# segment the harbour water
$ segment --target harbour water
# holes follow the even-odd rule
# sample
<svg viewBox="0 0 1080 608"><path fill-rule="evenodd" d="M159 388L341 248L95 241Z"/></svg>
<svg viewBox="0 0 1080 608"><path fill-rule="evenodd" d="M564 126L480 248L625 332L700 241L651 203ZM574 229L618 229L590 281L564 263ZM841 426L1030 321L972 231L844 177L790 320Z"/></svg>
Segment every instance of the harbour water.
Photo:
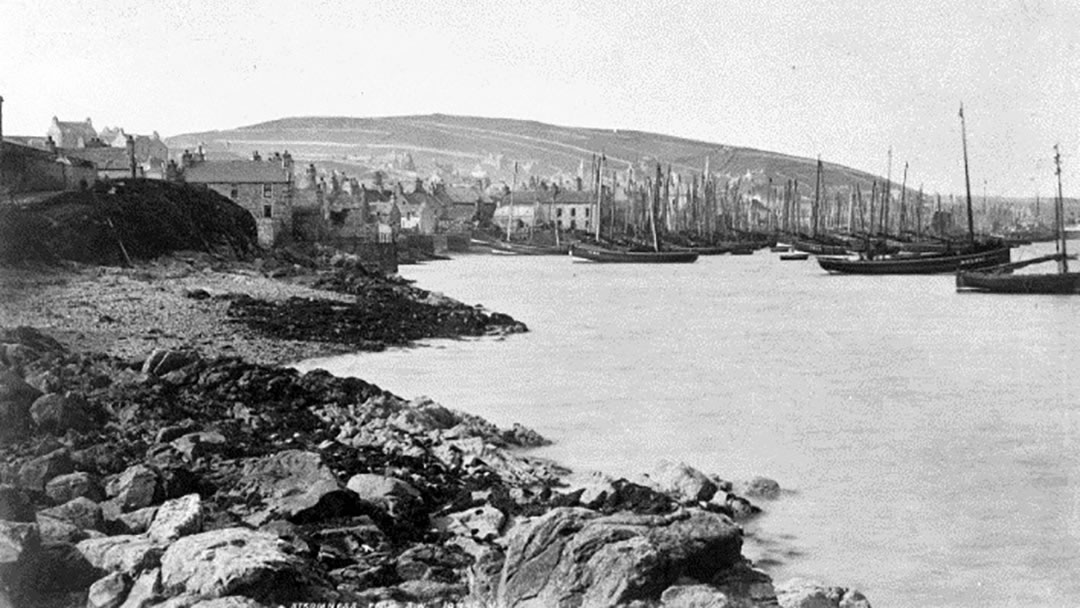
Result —
<svg viewBox="0 0 1080 608"><path fill-rule="evenodd" d="M500 425L522 422L556 442L538 452L582 472L596 470L629 477L649 471L662 459L678 460L733 481L760 474L776 479L787 491L779 500L760 503L767 513L749 526L746 553L779 581L800 575L865 591L875 606L1080 606L1080 311L1080 297L957 294L952 276L831 276L813 262L782 261L762 250L751 256L704 257L690 265L597 265L560 257L469 256L400 269L419 286L516 317L532 331L502 339L432 341L419 348L306 361L297 367L358 376L405 397L427 395L447 406L480 415ZM1052 250L1052 243L1014 250L1013 260Z"/></svg>

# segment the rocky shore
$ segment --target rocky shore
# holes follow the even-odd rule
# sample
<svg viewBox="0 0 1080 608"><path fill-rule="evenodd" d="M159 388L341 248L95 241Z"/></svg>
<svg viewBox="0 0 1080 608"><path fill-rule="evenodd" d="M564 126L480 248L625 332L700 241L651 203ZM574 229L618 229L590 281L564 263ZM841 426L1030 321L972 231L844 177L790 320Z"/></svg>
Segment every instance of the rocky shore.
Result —
<svg viewBox="0 0 1080 608"><path fill-rule="evenodd" d="M586 487L567 488L564 468L527 454L546 440L522 426L506 429L427 400L408 401L358 379L337 378L319 370L304 374L280 365L318 355L406 344L429 337L490 336L525 331L524 325L504 315L472 307L395 280L370 275L346 255L275 257L245 262L186 252L127 268L72 265L0 268L0 521L0 606L243 607L332 603L387 606L835 606L849 608L870 605L858 591L798 580L778 585L743 556L740 521L755 515L754 501L779 492L767 479L740 486L676 462L664 462L637 480L598 478Z"/></svg>

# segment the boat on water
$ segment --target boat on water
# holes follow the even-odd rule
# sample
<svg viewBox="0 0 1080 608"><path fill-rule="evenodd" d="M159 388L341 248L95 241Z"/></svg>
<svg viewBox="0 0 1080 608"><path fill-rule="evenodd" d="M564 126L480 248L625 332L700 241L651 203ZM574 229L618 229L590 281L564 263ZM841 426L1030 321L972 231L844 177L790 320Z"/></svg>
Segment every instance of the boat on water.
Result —
<svg viewBox="0 0 1080 608"><path fill-rule="evenodd" d="M566 255L569 250L569 245L543 245L527 243L518 243L506 241L494 241L489 244L493 253L499 254L520 255Z"/></svg>
<svg viewBox="0 0 1080 608"><path fill-rule="evenodd" d="M794 250L817 255L845 255L849 251L848 247L842 245L825 243L818 241L807 239L793 239L792 246Z"/></svg>
<svg viewBox="0 0 1080 608"><path fill-rule="evenodd" d="M779 256L780 260L785 261L798 261L807 260L810 254L805 252L789 252L787 253L783 253Z"/></svg>
<svg viewBox="0 0 1080 608"><path fill-rule="evenodd" d="M591 245L575 244L569 248L570 255L576 258L601 263L691 263L697 260L699 254L692 251L637 251L612 249Z"/></svg>
<svg viewBox="0 0 1080 608"><path fill-rule="evenodd" d="M817 260L821 268L831 273L850 274L932 274L954 273L962 269L979 269L1009 263L1012 248L1005 246L996 246L972 252L945 254L901 255L863 259L835 256L818 256Z"/></svg>
<svg viewBox="0 0 1080 608"><path fill-rule="evenodd" d="M956 286L958 291L972 291L1009 294L1080 294L1080 273L1068 271L1068 261L1075 258L1068 255L1066 245L1068 229L1064 224L1064 211L1061 184L1060 153L1055 145L1055 160L1058 183L1058 194L1055 205L1058 233L1056 253L1024 261L1001 265L977 271L963 270L956 274ZM1017 274L1013 272L1023 267L1045 262L1058 262L1058 273L1041 273Z"/></svg>

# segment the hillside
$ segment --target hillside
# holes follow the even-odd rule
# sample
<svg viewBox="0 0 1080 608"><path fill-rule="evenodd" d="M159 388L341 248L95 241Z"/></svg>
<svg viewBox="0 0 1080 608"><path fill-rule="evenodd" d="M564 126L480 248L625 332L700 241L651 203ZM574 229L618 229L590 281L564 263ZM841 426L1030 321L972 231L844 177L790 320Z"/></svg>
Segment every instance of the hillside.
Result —
<svg viewBox="0 0 1080 608"><path fill-rule="evenodd" d="M654 173L657 160L682 174L702 173L708 160L711 172L732 179L752 177L754 184L765 185L770 177L778 185L789 179L798 179L802 193L813 192L816 160L748 148L742 148L646 132L562 127L532 121L439 115L358 118L340 117L309 117L287 118L234 129L179 135L166 140L171 150L193 149L202 143L211 157L248 156L254 149L266 153L287 149L302 162L314 162L323 169L337 169L355 177L367 178L377 169L401 177L410 173L425 178L437 172L445 178L467 181L472 177L488 177L494 182L512 180L515 161L520 167L518 181L532 177L573 179L583 162L587 170L593 153L605 153L611 168L623 171L632 166L638 176ZM826 162L826 182L830 189L859 183L868 195L874 175Z"/></svg>

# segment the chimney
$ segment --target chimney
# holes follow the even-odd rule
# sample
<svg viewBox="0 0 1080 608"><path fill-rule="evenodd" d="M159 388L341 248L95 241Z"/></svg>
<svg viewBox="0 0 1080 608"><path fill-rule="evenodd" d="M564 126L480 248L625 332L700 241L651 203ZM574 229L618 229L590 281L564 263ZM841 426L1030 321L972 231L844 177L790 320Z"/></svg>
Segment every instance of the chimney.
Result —
<svg viewBox="0 0 1080 608"><path fill-rule="evenodd" d="M131 174L131 178L134 179L137 177L137 166L135 154L135 146L134 137L130 135L127 135L126 140L126 146L129 163Z"/></svg>
<svg viewBox="0 0 1080 608"><path fill-rule="evenodd" d="M185 149L181 156L181 169L186 169L193 165L193 157L189 150Z"/></svg>
<svg viewBox="0 0 1080 608"><path fill-rule="evenodd" d="M255 161L260 161L262 160L261 156L258 151L254 151L252 155L252 160Z"/></svg>
<svg viewBox="0 0 1080 608"><path fill-rule="evenodd" d="M52 154L57 155L57 146L55 141L51 135L46 137L45 143L48 149Z"/></svg>
<svg viewBox="0 0 1080 608"><path fill-rule="evenodd" d="M205 152L204 147L202 143L200 143L197 148L197 159L200 163L205 161Z"/></svg>

